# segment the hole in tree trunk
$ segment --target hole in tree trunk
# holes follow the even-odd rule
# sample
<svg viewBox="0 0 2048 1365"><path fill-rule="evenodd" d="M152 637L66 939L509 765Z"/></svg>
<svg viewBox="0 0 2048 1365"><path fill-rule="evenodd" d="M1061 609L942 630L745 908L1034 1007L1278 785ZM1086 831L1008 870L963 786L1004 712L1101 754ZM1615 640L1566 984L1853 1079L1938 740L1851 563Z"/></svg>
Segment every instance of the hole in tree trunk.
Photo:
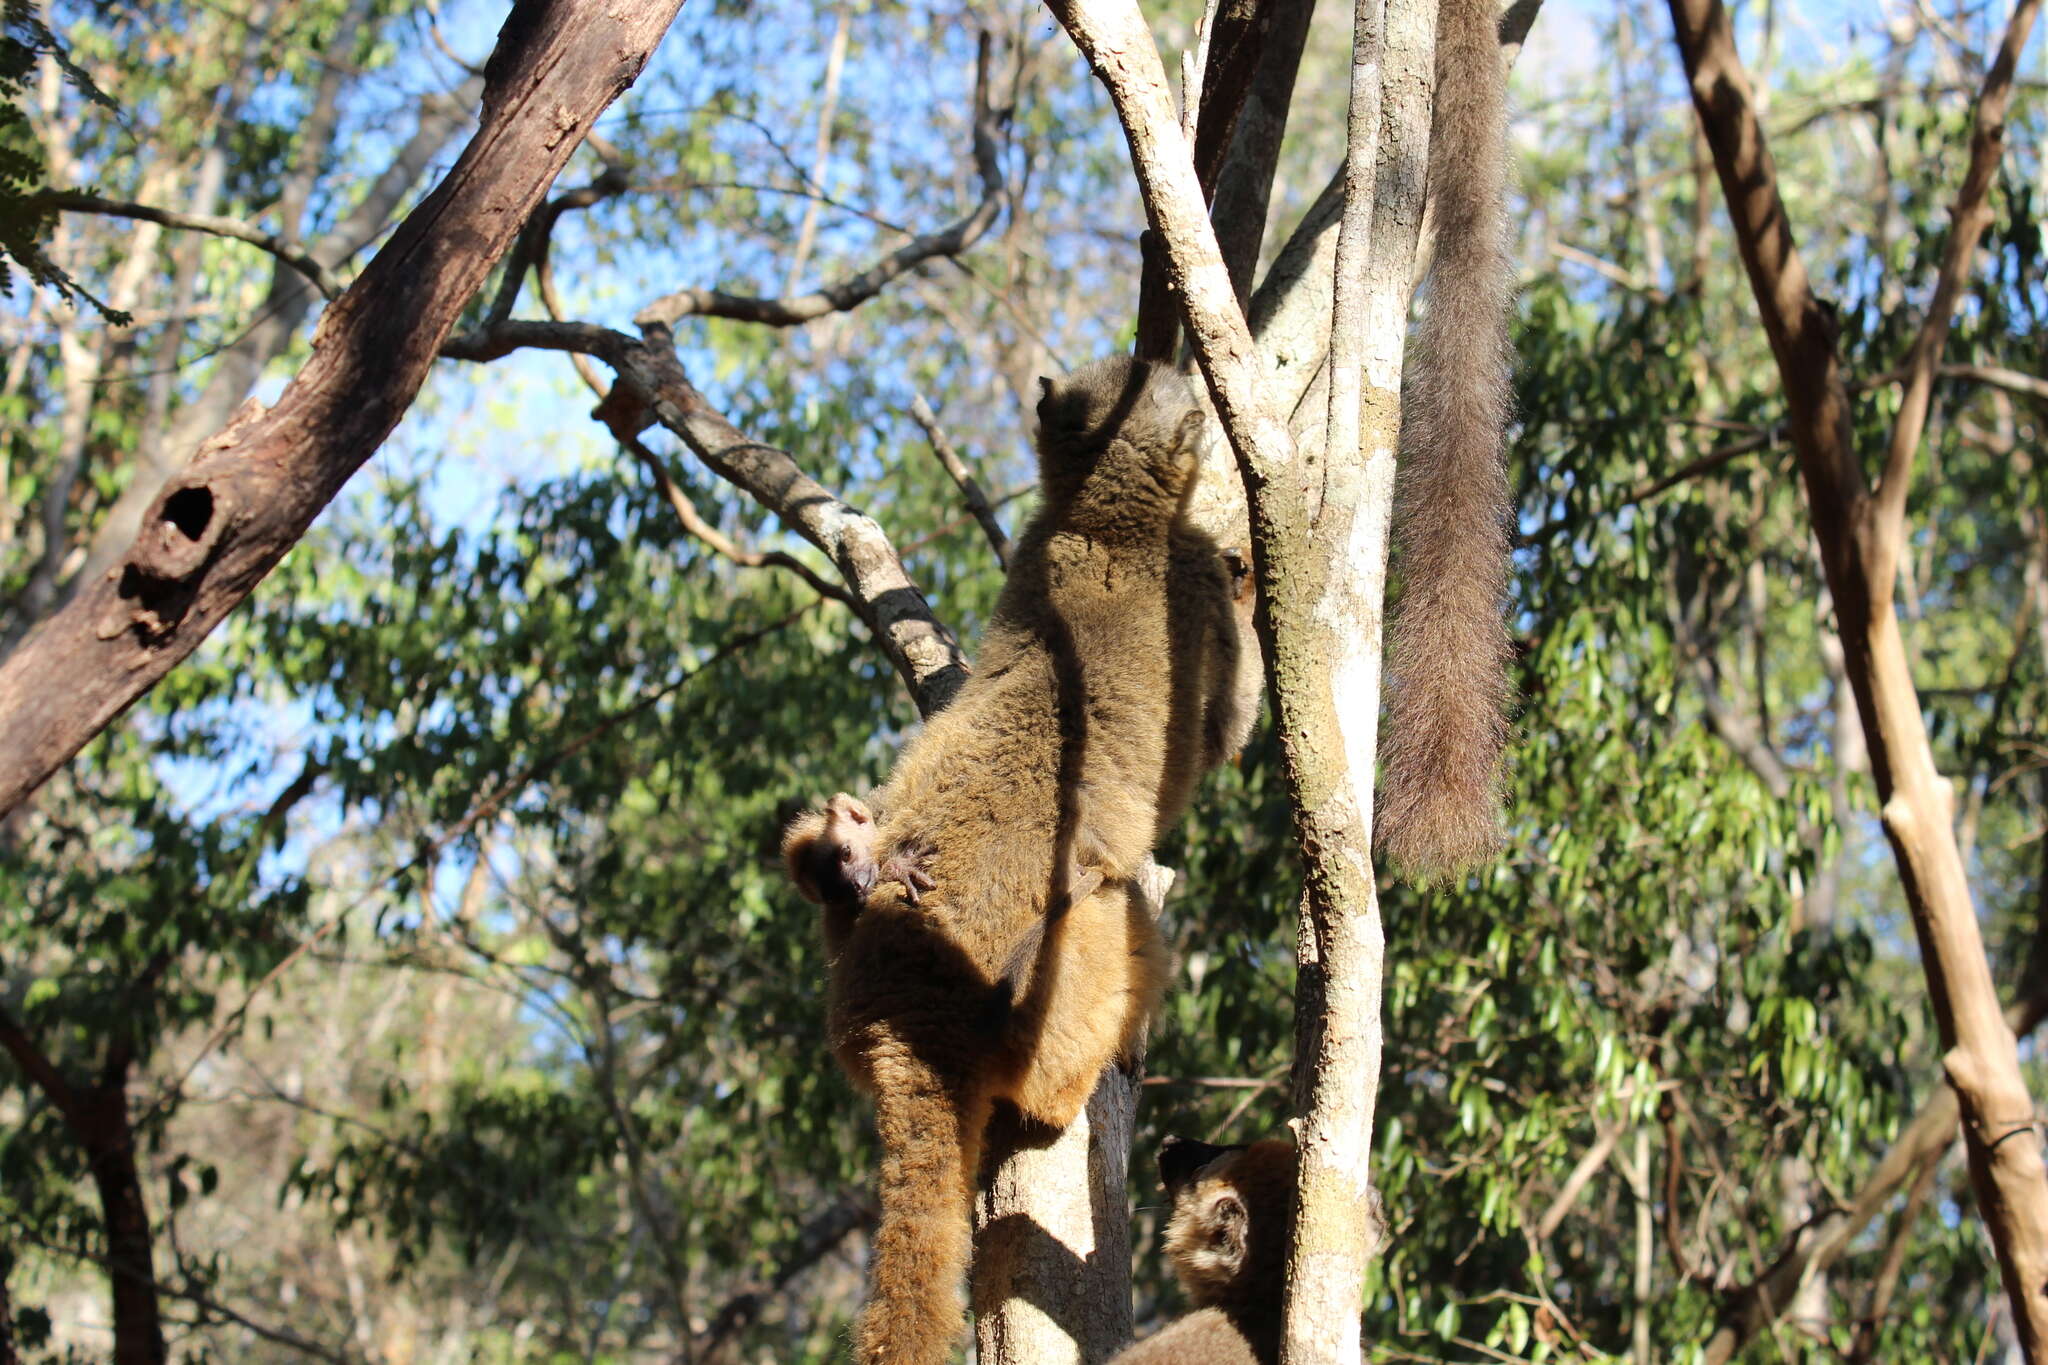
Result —
<svg viewBox="0 0 2048 1365"><path fill-rule="evenodd" d="M214 500L211 491L204 487L191 487L180 490L169 497L164 504L163 517L189 540L197 542L208 527L214 509Z"/></svg>

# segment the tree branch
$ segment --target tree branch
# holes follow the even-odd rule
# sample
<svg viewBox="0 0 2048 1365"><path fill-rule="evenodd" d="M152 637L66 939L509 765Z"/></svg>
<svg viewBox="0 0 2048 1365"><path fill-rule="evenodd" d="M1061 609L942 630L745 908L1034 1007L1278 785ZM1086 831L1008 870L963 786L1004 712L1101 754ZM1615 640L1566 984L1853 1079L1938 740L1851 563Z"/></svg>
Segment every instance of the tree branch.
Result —
<svg viewBox="0 0 2048 1365"><path fill-rule="evenodd" d="M322 295L331 300L339 295L342 287L326 267L309 255L291 246L284 238L236 219L221 216L178 212L135 203L113 200L80 191L45 190L32 197L31 203L66 211L129 219L241 241L265 251L306 278Z"/></svg>
<svg viewBox="0 0 2048 1365"><path fill-rule="evenodd" d="M1000 214L1006 195L996 148L1009 113L992 106L989 82L990 38L982 33L977 56L972 156L982 184L982 199L968 214L945 228L916 237L861 273L805 294L779 298L741 296L708 289L686 289L661 297L643 308L634 320L642 327L670 325L687 316L710 316L780 327L799 325L831 313L849 311L872 298L894 279L929 259L958 256L979 240Z"/></svg>
<svg viewBox="0 0 2048 1365"><path fill-rule="evenodd" d="M1953 785L1937 771L1893 600L1910 447L1902 457L1896 428L1883 486L1874 498L1865 485L1855 449L1832 322L1813 294L1796 246L1729 20L1719 0L1668 0L1700 124L1712 151L1740 251L1784 385L1809 508L1840 630L1846 674L1856 698L1884 825L1912 914L1948 1079L1961 1108L1974 1190L1997 1252L2018 1338L2029 1360L2048 1354L2048 1183L2033 1103L2020 1072L2012 1029L2001 1016L1955 832ZM2002 57L1986 80L1973 135L1972 172L1958 210L1971 210L1985 148L1997 146L2011 67ZM1929 383L1957 280L1937 285L1943 320L1916 343L1917 383ZM2019 0L2002 53L2017 52L2034 21L2040 0ZM1921 416L1901 423L1917 448ZM1961 221L1951 247L1968 235Z"/></svg>
<svg viewBox="0 0 2048 1365"><path fill-rule="evenodd" d="M1910 472L1926 423L1936 372L1952 323L1954 309L1972 265L1977 243L1993 218L1987 196L2004 150L2006 117L2016 65L2039 8L2039 0L2019 0L1997 56L1986 75L1974 109L1969 162L1961 189L1950 211L1951 229L1928 310L1909 352L1905 388L1891 438L1874 510L1882 544L1896 545L1910 479ZM1880 564L1874 577L1890 582L1889 566Z"/></svg>
<svg viewBox="0 0 2048 1365"><path fill-rule="evenodd" d="M636 436L622 438L621 444L638 459L654 480L658 491L686 531L718 554L741 567L776 567L792 572L821 596L851 607L854 603L847 590L824 580L799 559L782 551L757 552L744 549L706 520L668 472L663 461Z"/></svg>
<svg viewBox="0 0 2048 1365"><path fill-rule="evenodd" d="M489 361L525 347L591 355L612 369L625 388L607 400L605 418L615 434L639 431L654 420L681 438L699 459L829 556L849 589L853 606L910 688L922 715L939 710L964 681L968 665L956 639L925 603L881 526L808 476L788 453L748 438L711 407L684 374L667 327L652 325L641 339L592 324L514 321L448 341L441 350L446 358Z"/></svg>
<svg viewBox="0 0 2048 1365"><path fill-rule="evenodd" d="M937 417L921 393L913 394L910 409L912 417L925 432L935 455L959 489L969 510L980 525L1000 567L1007 570L1008 539L984 491L940 425Z"/></svg>
<svg viewBox="0 0 2048 1365"><path fill-rule="evenodd" d="M826 1257L856 1231L874 1226L876 1214L866 1202L845 1197L814 1217L797 1232L769 1277L735 1293L712 1315L709 1324L693 1343L692 1358L707 1365L715 1365L725 1358L719 1354L757 1319L768 1300L788 1286L797 1276Z"/></svg>
<svg viewBox="0 0 2048 1365"><path fill-rule="evenodd" d="M91 582L0 664L0 816L4 816L197 645L255 587L397 423L421 385L443 338L595 117L636 77L682 0L619 7L594 0L549 0L516 8L490 64L481 127L456 165L324 316L310 358L269 412L251 401L160 491L120 569Z"/></svg>
<svg viewBox="0 0 2048 1365"><path fill-rule="evenodd" d="M0 1008L0 1046L49 1101L75 1133L82 1133L86 1118L80 1099L76 1092L20 1025L4 1008Z"/></svg>

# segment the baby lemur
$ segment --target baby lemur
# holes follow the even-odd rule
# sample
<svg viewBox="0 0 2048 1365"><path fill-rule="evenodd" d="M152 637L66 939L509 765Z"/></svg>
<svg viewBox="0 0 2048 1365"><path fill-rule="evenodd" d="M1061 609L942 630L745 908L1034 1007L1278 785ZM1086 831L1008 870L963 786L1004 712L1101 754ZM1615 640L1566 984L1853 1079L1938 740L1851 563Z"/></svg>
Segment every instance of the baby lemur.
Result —
<svg viewBox="0 0 2048 1365"><path fill-rule="evenodd" d="M971 1200L990 1106L1007 1099L1028 1119L1063 1128L1075 1118L1110 1060L1133 1056L1169 973L1169 953L1127 881L1188 803L1201 773L1242 744L1259 697L1256 652L1241 645L1242 596L1216 545L1184 521L1204 420L1183 377L1118 356L1044 385L1038 407L1041 505L1019 537L971 679L904 749L888 782L873 795L876 835L851 883L872 877L855 906L826 907L829 1027L835 1055L875 1100L883 1158L869 1300L854 1329L857 1360L912 1365L947 1360L962 1329L961 1279L969 1257ZM784 848L801 890L822 901L828 880L813 872L832 822L830 810L792 826ZM904 880L913 867L929 886Z"/></svg>
<svg viewBox="0 0 2048 1365"><path fill-rule="evenodd" d="M1219 1146L1170 1136L1159 1150L1158 1166L1172 1204L1164 1246L1194 1310L1115 1356L1110 1365L1278 1365L1286 1258L1293 1231L1296 1197L1296 1149L1290 1141L1269 1139L1246 1146ZM1375 1252L1385 1233L1375 1205L1370 1240Z"/></svg>

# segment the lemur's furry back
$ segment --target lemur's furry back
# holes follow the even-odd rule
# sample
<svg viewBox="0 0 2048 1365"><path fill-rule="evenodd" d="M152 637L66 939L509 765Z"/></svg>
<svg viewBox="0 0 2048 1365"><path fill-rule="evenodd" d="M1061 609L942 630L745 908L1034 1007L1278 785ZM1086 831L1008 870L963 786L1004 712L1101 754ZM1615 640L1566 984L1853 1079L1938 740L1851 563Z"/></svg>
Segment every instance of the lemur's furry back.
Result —
<svg viewBox="0 0 2048 1365"><path fill-rule="evenodd" d="M1515 285L1506 206L1509 173L1504 82L1493 0L1441 0L1436 54L1436 104L1429 152L1428 197L1435 224L1435 253L1407 362L1395 524L1402 586L1387 645L1387 719L1381 749L1384 767L1376 817L1377 842L1399 871L1427 882L1456 872L1490 855L1499 846L1510 651L1503 615L1509 580L1512 506L1504 460L1504 436L1511 414L1509 325Z"/></svg>

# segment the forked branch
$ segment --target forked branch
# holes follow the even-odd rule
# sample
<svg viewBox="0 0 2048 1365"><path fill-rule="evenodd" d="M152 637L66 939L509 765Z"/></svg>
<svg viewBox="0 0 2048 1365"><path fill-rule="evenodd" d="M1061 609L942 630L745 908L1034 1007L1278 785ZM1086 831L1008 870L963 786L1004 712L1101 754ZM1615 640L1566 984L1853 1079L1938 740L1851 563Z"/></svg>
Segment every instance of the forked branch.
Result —
<svg viewBox="0 0 2048 1365"><path fill-rule="evenodd" d="M2001 1016L1954 827L1953 787L1936 768L1893 599L1906 489L1952 312L1987 212L1984 201L1996 164L2016 57L2033 25L2040 0L2021 0L1977 101L1969 169L1956 202L1953 229L1929 315L1914 343L1908 371L1908 396L1888 447L1883 484L1871 493L1854 446L1833 324L1808 285L1727 12L1718 0L1669 0L1702 131L1713 155L1740 251L1786 393L1791 429L1882 812L1917 933L1949 1082L1959 1104L1976 1199L1992 1236L2022 1349L2030 1360L2048 1359L2048 1186L2034 1106L2020 1073L2013 1030Z"/></svg>

